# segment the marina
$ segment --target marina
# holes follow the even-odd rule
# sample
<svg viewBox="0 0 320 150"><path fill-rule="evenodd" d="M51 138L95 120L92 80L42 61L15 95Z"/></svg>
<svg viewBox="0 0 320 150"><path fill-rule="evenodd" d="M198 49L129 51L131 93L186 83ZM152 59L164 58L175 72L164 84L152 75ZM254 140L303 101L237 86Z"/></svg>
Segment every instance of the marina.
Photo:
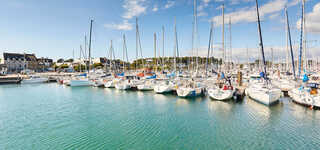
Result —
<svg viewBox="0 0 320 150"><path fill-rule="evenodd" d="M72 20L57 21L62 17L53 18L61 32L49 26L53 33L47 34L56 37L44 40L37 39L37 45L29 41L22 44L14 44L13 49L35 45L32 49L44 48L48 50L34 52L26 51L4 51L0 56L0 149L160 149L320 149L320 72L318 35L320 28L316 25L320 23L316 16L320 13L320 2L301 0L288 1L284 0L248 1L187 0L183 1L164 0L163 2L139 0L110 1L110 5L104 2L93 2L73 11L81 10L81 17L69 16ZM44 53L50 54L56 58L40 57ZM113 4L125 10L122 14ZM96 18L86 14L89 9ZM66 8L63 4L61 14L69 15L63 12ZM122 23L109 22L121 19ZM26 7L18 6L22 9L31 10ZM167 15L157 17L158 13ZM182 11L174 10L179 6ZM99 22L108 19L107 23ZM7 3L8 8L14 6ZM39 37L49 37L39 34ZM32 11L33 15L40 14ZM13 39L7 35L9 41ZM84 21L84 17L90 18Z"/></svg>

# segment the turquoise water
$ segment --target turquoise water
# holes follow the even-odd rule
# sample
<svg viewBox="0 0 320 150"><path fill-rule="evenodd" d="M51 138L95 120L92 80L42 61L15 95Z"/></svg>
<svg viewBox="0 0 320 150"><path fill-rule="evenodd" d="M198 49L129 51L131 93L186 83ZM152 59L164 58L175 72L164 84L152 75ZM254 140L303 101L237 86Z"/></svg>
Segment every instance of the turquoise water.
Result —
<svg viewBox="0 0 320 150"><path fill-rule="evenodd" d="M174 96L166 95L157 95L152 92L141 92L119 91L115 89L107 89L87 87L72 88L54 84L22 85L0 85L0 149L124 149L320 149L320 111L311 110L293 103L288 99L282 99L280 103L270 108L248 99L241 103L212 101L205 98L200 98L192 100L180 99Z"/></svg>

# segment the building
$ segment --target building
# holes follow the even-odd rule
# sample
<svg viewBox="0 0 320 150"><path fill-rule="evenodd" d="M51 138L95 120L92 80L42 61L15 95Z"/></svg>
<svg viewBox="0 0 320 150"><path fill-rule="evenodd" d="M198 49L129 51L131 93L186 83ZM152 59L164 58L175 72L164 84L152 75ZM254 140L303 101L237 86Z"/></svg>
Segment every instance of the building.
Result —
<svg viewBox="0 0 320 150"><path fill-rule="evenodd" d="M39 58L37 59L39 67L38 65L38 71L46 71L53 66L53 60L51 59L40 57L42 58Z"/></svg>
<svg viewBox="0 0 320 150"><path fill-rule="evenodd" d="M3 53L3 54L0 59L0 63L1 65L5 65L8 73L18 73L25 69L34 70L35 72L38 68L39 64L35 55L36 54L28 54L10 53Z"/></svg>
<svg viewBox="0 0 320 150"><path fill-rule="evenodd" d="M7 74L7 66L4 64L0 64L0 75L3 75Z"/></svg>
<svg viewBox="0 0 320 150"><path fill-rule="evenodd" d="M103 64L103 65L107 63L107 60L108 62L109 64L109 61L106 59L108 58L102 57L97 57L99 58L95 58L91 61L94 63L99 63Z"/></svg>

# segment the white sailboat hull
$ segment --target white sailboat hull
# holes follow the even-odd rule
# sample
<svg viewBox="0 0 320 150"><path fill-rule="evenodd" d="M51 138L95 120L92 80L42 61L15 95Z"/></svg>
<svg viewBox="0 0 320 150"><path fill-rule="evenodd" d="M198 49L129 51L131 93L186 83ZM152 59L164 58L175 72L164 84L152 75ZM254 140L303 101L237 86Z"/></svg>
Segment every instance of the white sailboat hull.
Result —
<svg viewBox="0 0 320 150"><path fill-rule="evenodd" d="M177 95L180 97L194 97L201 96L202 92L202 89L200 88L178 88L177 91Z"/></svg>
<svg viewBox="0 0 320 150"><path fill-rule="evenodd" d="M115 88L115 83L112 81L107 81L104 85L105 88Z"/></svg>
<svg viewBox="0 0 320 150"><path fill-rule="evenodd" d="M272 89L262 88L252 87L248 87L246 90L246 92L247 96L248 96L254 100L260 103L267 105L271 105L278 102L281 96L281 90L279 89Z"/></svg>
<svg viewBox="0 0 320 150"><path fill-rule="evenodd" d="M155 93L161 94L164 93L168 93L173 91L173 88L171 86L167 85L156 85L154 88Z"/></svg>
<svg viewBox="0 0 320 150"><path fill-rule="evenodd" d="M314 106L320 108L320 96L318 95L312 95L307 91L303 90L305 89L300 90L297 88L294 89L288 92L288 94L292 99L295 102L302 105L309 106Z"/></svg>
<svg viewBox="0 0 320 150"><path fill-rule="evenodd" d="M86 86L90 86L93 84L87 79L78 79L74 80L70 80L69 86L73 87Z"/></svg>
<svg viewBox="0 0 320 150"><path fill-rule="evenodd" d="M216 100L223 101L232 99L235 91L234 90L230 90L216 89L209 89L208 92L209 97L214 100Z"/></svg>
<svg viewBox="0 0 320 150"><path fill-rule="evenodd" d="M93 87L103 87L104 86L104 82L100 80L96 80L93 85L95 86Z"/></svg>
<svg viewBox="0 0 320 150"><path fill-rule="evenodd" d="M137 89L141 91L150 91L154 89L154 87L150 85L142 84L141 84L137 86Z"/></svg>
<svg viewBox="0 0 320 150"><path fill-rule="evenodd" d="M118 83L120 84L115 84L115 88L119 90L129 90L131 88L130 84L124 83Z"/></svg>
<svg viewBox="0 0 320 150"><path fill-rule="evenodd" d="M29 79L25 79L21 81L21 84L32 84L41 83L48 82L48 78L33 78Z"/></svg>

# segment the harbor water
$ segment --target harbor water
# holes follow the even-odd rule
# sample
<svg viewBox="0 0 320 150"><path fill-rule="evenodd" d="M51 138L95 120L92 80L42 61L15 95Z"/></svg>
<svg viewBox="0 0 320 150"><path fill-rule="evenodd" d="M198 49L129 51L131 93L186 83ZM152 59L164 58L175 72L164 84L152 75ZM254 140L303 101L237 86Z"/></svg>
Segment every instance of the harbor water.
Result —
<svg viewBox="0 0 320 150"><path fill-rule="evenodd" d="M121 91L114 89L110 89L87 87L78 87L72 88L53 83L49 84L19 85L0 85L0 149L55 149L149 149L271 149L320 149L320 111L310 109L291 102L289 98L282 98L279 104L269 107L248 99L238 103L213 101L205 97L194 99L182 99L172 95L161 95L150 92L128 91Z"/></svg>

